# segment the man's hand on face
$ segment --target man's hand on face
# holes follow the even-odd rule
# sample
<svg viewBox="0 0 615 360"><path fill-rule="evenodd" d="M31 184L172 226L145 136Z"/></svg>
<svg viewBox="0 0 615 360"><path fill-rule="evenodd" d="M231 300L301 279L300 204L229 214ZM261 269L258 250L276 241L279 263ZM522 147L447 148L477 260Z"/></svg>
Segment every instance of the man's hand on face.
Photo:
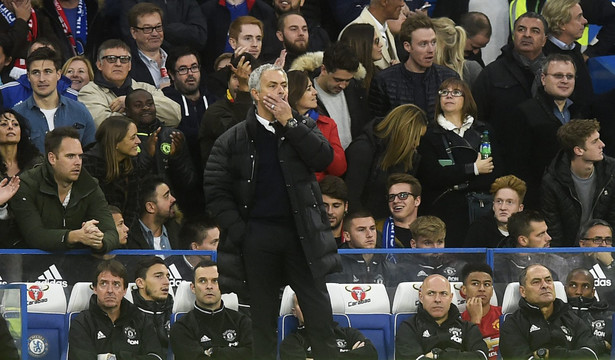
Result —
<svg viewBox="0 0 615 360"><path fill-rule="evenodd" d="M483 308L481 299L477 297L467 298L466 305L466 309L470 315L471 321L475 324L480 324L483 316Z"/></svg>
<svg viewBox="0 0 615 360"><path fill-rule="evenodd" d="M31 4L31 0L26 0L21 3L17 3L13 1L12 4L14 8L14 12L16 17L25 21L27 21L30 19L32 8Z"/></svg>
<svg viewBox="0 0 615 360"><path fill-rule="evenodd" d="M287 121L293 118L292 112L291 108L286 99L287 98L282 98L268 94L264 97L263 101L267 109L273 114L274 118L280 122L282 126L286 126Z"/></svg>

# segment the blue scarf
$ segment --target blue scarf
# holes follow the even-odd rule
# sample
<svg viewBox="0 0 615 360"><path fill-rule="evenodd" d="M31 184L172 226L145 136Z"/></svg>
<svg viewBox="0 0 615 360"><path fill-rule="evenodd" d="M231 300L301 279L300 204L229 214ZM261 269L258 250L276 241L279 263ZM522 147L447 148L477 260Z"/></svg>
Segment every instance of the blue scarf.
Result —
<svg viewBox="0 0 615 360"><path fill-rule="evenodd" d="M389 249L395 248L395 227L393 218L390 215L385 221L383 226L382 233L382 248ZM397 260L393 254L387 254L386 259L391 262L396 264Z"/></svg>

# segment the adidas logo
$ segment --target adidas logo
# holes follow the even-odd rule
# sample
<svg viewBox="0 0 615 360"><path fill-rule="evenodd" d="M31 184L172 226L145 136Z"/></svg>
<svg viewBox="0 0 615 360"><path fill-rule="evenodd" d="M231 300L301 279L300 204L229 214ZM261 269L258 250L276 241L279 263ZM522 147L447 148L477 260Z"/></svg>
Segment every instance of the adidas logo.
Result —
<svg viewBox="0 0 615 360"><path fill-rule="evenodd" d="M424 338L427 338L431 336L431 335L428 330L425 330L422 335Z"/></svg>
<svg viewBox="0 0 615 360"><path fill-rule="evenodd" d="M68 287L67 281L64 281L55 264L53 264L46 270L45 270L43 274L38 277L37 283L55 284L59 284L64 287Z"/></svg>
<svg viewBox="0 0 615 360"><path fill-rule="evenodd" d="M427 277L428 275L425 271L421 270L417 273L417 277Z"/></svg>
<svg viewBox="0 0 615 360"><path fill-rule="evenodd" d="M1 276L0 277L0 284L7 284L7 282L3 280Z"/></svg>
<svg viewBox="0 0 615 360"><path fill-rule="evenodd" d="M589 271L593 276L595 280L594 282L594 286L597 287L611 286L612 282L607 277L598 263L596 263Z"/></svg>
<svg viewBox="0 0 615 360"><path fill-rule="evenodd" d="M532 324L532 326L530 328L529 332L532 333L532 332L542 330L537 326Z"/></svg>
<svg viewBox="0 0 615 360"><path fill-rule="evenodd" d="M203 335L203 336L200 340L200 342L207 342L212 340L206 335Z"/></svg>
<svg viewBox="0 0 615 360"><path fill-rule="evenodd" d="M176 289L183 280L180 273L177 268L175 264L171 264L168 268L169 272L169 278L170 286Z"/></svg>
<svg viewBox="0 0 615 360"><path fill-rule="evenodd" d="M105 339L106 337L102 331L98 331L97 335L97 339Z"/></svg>

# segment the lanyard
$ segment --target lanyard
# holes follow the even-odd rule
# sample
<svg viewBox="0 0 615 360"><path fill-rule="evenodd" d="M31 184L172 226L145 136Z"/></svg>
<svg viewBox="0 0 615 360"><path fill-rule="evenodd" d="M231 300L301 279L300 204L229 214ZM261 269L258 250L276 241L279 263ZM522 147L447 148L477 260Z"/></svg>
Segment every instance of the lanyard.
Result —
<svg viewBox="0 0 615 360"><path fill-rule="evenodd" d="M82 0L79 0L75 33L74 36L71 30L69 22L66 17L65 13L58 0L54 0L54 4L58 17L60 23L64 32L73 48L73 53L76 55L82 55L84 52L84 43L86 42L87 34L87 9Z"/></svg>

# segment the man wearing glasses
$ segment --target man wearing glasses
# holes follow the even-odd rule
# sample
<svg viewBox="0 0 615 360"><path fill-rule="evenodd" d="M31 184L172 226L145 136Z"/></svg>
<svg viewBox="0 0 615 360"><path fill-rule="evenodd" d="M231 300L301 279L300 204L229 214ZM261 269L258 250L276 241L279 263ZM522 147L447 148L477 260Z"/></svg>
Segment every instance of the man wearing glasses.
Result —
<svg viewBox="0 0 615 360"><path fill-rule="evenodd" d="M588 270L594 278L594 286L597 293L601 300L609 300L609 311L615 311L615 293L615 263L612 252L608 251L598 251L600 252L583 253L580 266ZM596 248L603 247L612 247L612 228L608 222L600 219L592 219L584 224L579 233L579 247L592 247Z"/></svg>
<svg viewBox="0 0 615 360"><path fill-rule="evenodd" d="M545 170L559 149L556 134L558 129L571 119L584 117L579 105L570 99L576 86L576 78L577 70L573 59L568 55L556 53L548 56L541 70L540 80L543 86L538 88L536 96L521 103L515 112L515 121L507 124L507 133L515 135L515 141L511 143L509 155L511 170L517 176L526 181L528 190L526 198L526 205L530 208L538 207L540 183Z"/></svg>
<svg viewBox="0 0 615 360"><path fill-rule="evenodd" d="M129 75L132 58L130 54L130 49L122 40L113 39L105 41L101 44L98 51L96 65L99 71L95 75L94 79L80 90L78 100L85 104L92 115L97 126L110 116L125 115L125 99L127 94L136 88L144 89L152 95L156 105L158 118L168 126L175 127L181 122L180 105L168 98L158 89L147 83L134 81Z"/></svg>
<svg viewBox="0 0 615 360"><path fill-rule="evenodd" d="M131 51L134 65L129 74L137 81L146 82L160 89L170 85L170 80L166 65L167 54L161 47L164 40L164 35L162 19L162 10L157 6L151 3L143 2L135 5L129 10L128 19L130 26L130 32L134 41Z"/></svg>
<svg viewBox="0 0 615 360"><path fill-rule="evenodd" d="M591 219L605 219L612 227L615 222L615 199L613 195L615 191L615 182L612 177L615 170L615 159L606 156L602 153L605 145L600 139L600 125L596 119L574 119L561 126L557 132L558 139L561 144L561 149L548 168L542 180L541 195L541 205L550 233L553 237L552 246L575 246L576 236L582 224Z"/></svg>
<svg viewBox="0 0 615 360"><path fill-rule="evenodd" d="M387 198L390 216L385 219L379 220L376 224L377 230L381 232L382 236L381 243L381 248L411 248L412 234L409 229L411 224L416 220L421 199L422 188L420 182L412 175L401 173L395 173L390 175L387 181L388 192Z"/></svg>

